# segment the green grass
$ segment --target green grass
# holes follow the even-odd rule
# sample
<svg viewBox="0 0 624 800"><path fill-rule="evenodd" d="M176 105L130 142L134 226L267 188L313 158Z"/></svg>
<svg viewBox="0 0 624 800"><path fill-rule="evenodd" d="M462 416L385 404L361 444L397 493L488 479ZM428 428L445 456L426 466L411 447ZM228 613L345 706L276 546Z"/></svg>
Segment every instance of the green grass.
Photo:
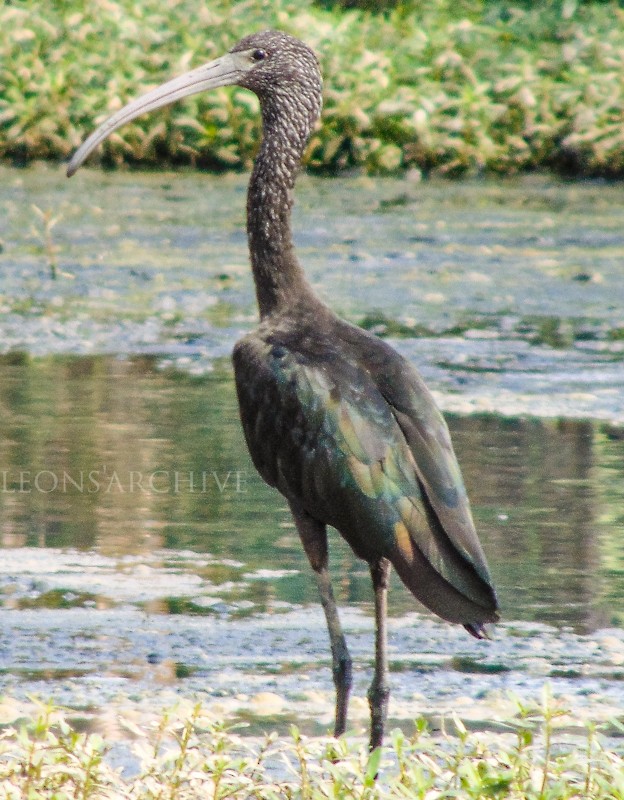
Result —
<svg viewBox="0 0 624 800"><path fill-rule="evenodd" d="M469 0L390 3L383 14L310 0L243 1L161 0L108 0L104 2L15 0L0 7L0 157L17 161L66 158L96 123L147 88L221 53L246 33L271 26L283 28L309 42L321 56L325 78L324 118L309 147L308 164L313 169L332 172L357 166L375 174L413 168L453 175L486 171L506 173L546 168L581 175L624 175L624 10L617 1L579 3L574 0L504 2ZM217 170L249 167L260 131L256 99L244 91L223 89L191 99L168 110L137 120L114 135L99 151L105 163L190 164Z"/></svg>
<svg viewBox="0 0 624 800"><path fill-rule="evenodd" d="M264 740L248 739L216 722L198 706L186 714L172 712L150 727L124 723L133 753L132 777L124 777L106 761L108 745L100 735L75 732L59 709L42 705L31 719L5 727L0 736L0 797L39 800L138 798L142 800L206 798L240 800L316 799L352 800L472 798L512 798L516 800L621 800L624 796L624 758L608 748L597 727L587 724L584 735L571 738L564 730L576 721L569 711L557 708L546 691L541 702L530 708L519 703L514 717L500 726L502 734L468 732L459 719L448 720L453 733L432 733L424 722L418 721L411 737L395 730L383 752L368 754L365 744L348 736L339 740L302 737L295 729L287 740L270 734Z"/></svg>

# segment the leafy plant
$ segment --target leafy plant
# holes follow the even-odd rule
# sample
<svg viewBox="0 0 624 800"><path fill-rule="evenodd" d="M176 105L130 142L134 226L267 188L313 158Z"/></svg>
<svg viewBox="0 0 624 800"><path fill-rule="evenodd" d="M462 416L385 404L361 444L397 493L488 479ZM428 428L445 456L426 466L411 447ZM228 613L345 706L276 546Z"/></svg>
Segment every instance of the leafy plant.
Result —
<svg viewBox="0 0 624 800"><path fill-rule="evenodd" d="M133 740L128 742L136 765L132 777L124 777L107 762L108 745L99 735L74 732L61 709L38 703L31 718L5 728L0 737L0 786L2 798L55 798L78 797L84 800L129 798L156 799L220 798L268 800L296 798L338 798L342 800L392 800L402 798L507 798L511 800L571 800L581 797L591 800L622 800L624 796L624 755L611 749L595 725L587 724L584 738L567 736L563 727L570 722L571 711L556 705L546 688L539 702L529 704L516 701L516 712L496 733L470 732L457 717L449 719L442 733L434 733L422 719L417 721L411 737L397 730L386 748L369 754L364 743L350 736L337 740L305 737L295 728L287 740L272 734L261 740L244 738L236 728L227 728L197 705L165 713L157 724L143 727L126 720L122 723Z"/></svg>
<svg viewBox="0 0 624 800"><path fill-rule="evenodd" d="M358 166L374 174L411 168L453 175L486 171L508 173L545 168L573 174L616 176L624 175L624 11L616 1L578 3L574 0L507 3L470 0L419 2L351 3L280 0L276 3L175 0L165 6L157 0L110 0L98 5L73 0L44 4L26 0L0 5L0 27L6 35L0 40L0 157L17 161L66 158L92 128L128 100L157 83L220 54L245 33L270 26L282 28L306 40L320 54L325 78L325 113L308 150L308 167L328 173ZM99 151L102 163L189 164L215 170L248 168L257 144L259 128L256 99L237 89L208 93L135 121L112 136Z"/></svg>

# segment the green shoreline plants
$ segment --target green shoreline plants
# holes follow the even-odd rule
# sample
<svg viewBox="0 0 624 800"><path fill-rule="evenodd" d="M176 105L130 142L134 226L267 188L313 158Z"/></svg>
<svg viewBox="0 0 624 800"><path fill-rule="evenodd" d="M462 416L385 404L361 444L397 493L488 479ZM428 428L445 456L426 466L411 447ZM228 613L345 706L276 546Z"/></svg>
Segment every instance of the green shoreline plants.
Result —
<svg viewBox="0 0 624 800"><path fill-rule="evenodd" d="M572 712L557 708L546 689L540 703L528 706L518 702L514 718L499 725L499 733L469 732L456 717L447 722L453 733L433 733L423 720L417 721L412 736L395 730L389 747L369 754L363 742L349 735L338 740L304 737L294 728L285 740L271 733L262 740L243 737L236 728L227 728L202 710L201 706L169 712L151 725L141 726L122 720L132 755L125 761L131 775L125 777L107 761L109 746L100 735L75 732L60 709L40 704L31 718L5 726L0 735L0 796L7 800L118 799L195 798L277 800L334 798L338 800L385 800L405 798L436 800L444 798L507 798L511 800L621 800L624 796L624 757L608 749L595 725L587 724L584 735L566 736L565 727L576 724Z"/></svg>
<svg viewBox="0 0 624 800"><path fill-rule="evenodd" d="M266 27L281 27L306 40L321 55L325 80L325 109L322 124L312 139L307 158L310 169L331 173L356 166L374 174L412 169L454 175L484 172L509 173L546 168L567 174L616 177L624 175L624 10L616 0L583 3L570 0L507 3L472 0L386 3L383 12L348 7L356 4L305 0L243 0L233 4L224 0L174 0L164 6L157 0L109 0L88 5L78 0L42 4L33 0L15 0L0 9L0 157L20 164L35 159L64 160L95 125L136 94L221 52L242 35ZM215 170L248 168L258 140L256 100L243 90L221 90L136 121L113 136L100 155L105 164L138 163L143 165L188 164Z"/></svg>

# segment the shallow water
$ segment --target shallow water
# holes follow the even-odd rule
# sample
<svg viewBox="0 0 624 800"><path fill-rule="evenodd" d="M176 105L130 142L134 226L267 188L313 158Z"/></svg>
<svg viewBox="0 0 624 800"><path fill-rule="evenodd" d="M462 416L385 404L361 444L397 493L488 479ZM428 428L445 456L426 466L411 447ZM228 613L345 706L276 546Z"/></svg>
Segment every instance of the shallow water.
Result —
<svg viewBox="0 0 624 800"><path fill-rule="evenodd" d="M56 169L0 170L0 224L2 277L0 332L0 547L0 688L20 699L35 691L79 709L162 707L182 697L208 698L216 713L321 728L329 724L333 694L324 624L307 564L284 503L255 475L240 432L228 355L234 340L253 325L256 316L243 227L244 177L84 172L68 183ZM296 218L298 248L315 285L340 313L386 336L421 369L448 417L480 533L498 587L505 620L494 643L475 643L459 629L437 623L416 605L396 580L391 588L393 720L454 709L482 721L502 713L507 690L533 697L545 680L553 681L556 694L607 719L624 703L624 432L624 291L620 274L624 247L624 200L619 186L552 183L543 179L501 183L417 184L394 180L305 180L301 182ZM331 544L334 580L357 665L353 718L364 722L372 649L371 591L367 569L336 536ZM59 218L49 233L31 203Z"/></svg>
<svg viewBox="0 0 624 800"><path fill-rule="evenodd" d="M429 182L420 184L398 179L315 179L303 176L297 187L294 226L299 254L316 289L345 317L397 339L397 346L418 364L446 409L462 413L483 411L544 416L590 417L624 424L624 280L624 197L619 184L559 182L540 177L513 181ZM215 358L228 355L235 340L255 323L256 307L248 266L244 218L246 176L212 176L193 173L106 173L85 169L68 181L60 168L38 167L19 171L0 167L0 228L2 277L0 351L25 350L33 354L160 353L194 374L211 369ZM33 205L57 222L49 232ZM55 262L58 279L50 278L50 262Z"/></svg>
<svg viewBox="0 0 624 800"><path fill-rule="evenodd" d="M330 724L333 692L325 627L308 566L283 501L259 480L247 456L238 421L232 378L227 361L202 378L161 368L159 359L100 357L26 359L12 356L0 363L0 434L2 545L0 564L0 688L20 699L35 692L94 715L97 721L111 705L143 715L188 696L204 699L215 712L284 729L293 720L308 731L323 731ZM492 643L473 642L463 630L434 621L395 580L391 592L391 657L393 676L392 724L453 709L487 726L508 706L507 691L535 696L544 680L554 681L556 693L606 719L614 715L624 698L624 547L620 536L624 512L624 434L620 428L596 422L451 416L449 420L480 533L500 595L504 619ZM335 535L331 554L334 582L357 667L353 722L366 724L365 694L373 654L371 592L368 571Z"/></svg>
<svg viewBox="0 0 624 800"><path fill-rule="evenodd" d="M122 600L138 604L158 601L170 612L213 613L201 587L210 587L211 604L223 584L235 615L270 611L273 603L314 602L316 597L302 550L284 501L261 481L249 459L240 428L229 362L220 362L214 372L199 378L160 368L157 358L130 358L100 357L29 359L6 357L0 363L0 400L4 412L0 428L0 500L2 511L2 546L20 550L7 553L1 573L7 602L18 609L63 605L57 591L82 592L66 606L83 606L88 600L111 608ZM506 619L557 623L584 631L620 622L624 604L624 547L618 534L624 519L624 431L613 426L589 421L548 421L487 416L450 417L449 422L480 532L499 590ZM336 536L334 557L341 601L367 604L371 598L367 569ZM114 565L140 563L143 557L150 566L171 560L171 577L125 586ZM45 575L51 554L29 547L74 552L83 568L67 577L64 567ZM39 576L40 585L14 583L24 557L33 560L29 575ZM397 583L393 600L394 613L408 612L415 605Z"/></svg>

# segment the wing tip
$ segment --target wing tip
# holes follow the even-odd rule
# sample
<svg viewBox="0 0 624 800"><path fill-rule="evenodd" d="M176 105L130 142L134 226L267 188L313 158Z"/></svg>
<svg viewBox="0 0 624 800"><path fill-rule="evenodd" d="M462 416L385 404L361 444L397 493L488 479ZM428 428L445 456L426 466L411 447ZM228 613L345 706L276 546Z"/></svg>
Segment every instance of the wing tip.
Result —
<svg viewBox="0 0 624 800"><path fill-rule="evenodd" d="M492 639L489 632L484 623L480 622L476 622L474 623L465 623L463 626L473 637L479 640L487 640L491 641Z"/></svg>
<svg viewBox="0 0 624 800"><path fill-rule="evenodd" d="M409 534L408 530L402 524L394 529L396 540L387 556L393 565L399 577L408 590L422 603L441 618L453 623L461 624L477 639L488 639L484 623L496 623L499 619L499 607L495 590L489 580L484 580L475 570L464 585L451 582L450 578L441 574L425 556Z"/></svg>

